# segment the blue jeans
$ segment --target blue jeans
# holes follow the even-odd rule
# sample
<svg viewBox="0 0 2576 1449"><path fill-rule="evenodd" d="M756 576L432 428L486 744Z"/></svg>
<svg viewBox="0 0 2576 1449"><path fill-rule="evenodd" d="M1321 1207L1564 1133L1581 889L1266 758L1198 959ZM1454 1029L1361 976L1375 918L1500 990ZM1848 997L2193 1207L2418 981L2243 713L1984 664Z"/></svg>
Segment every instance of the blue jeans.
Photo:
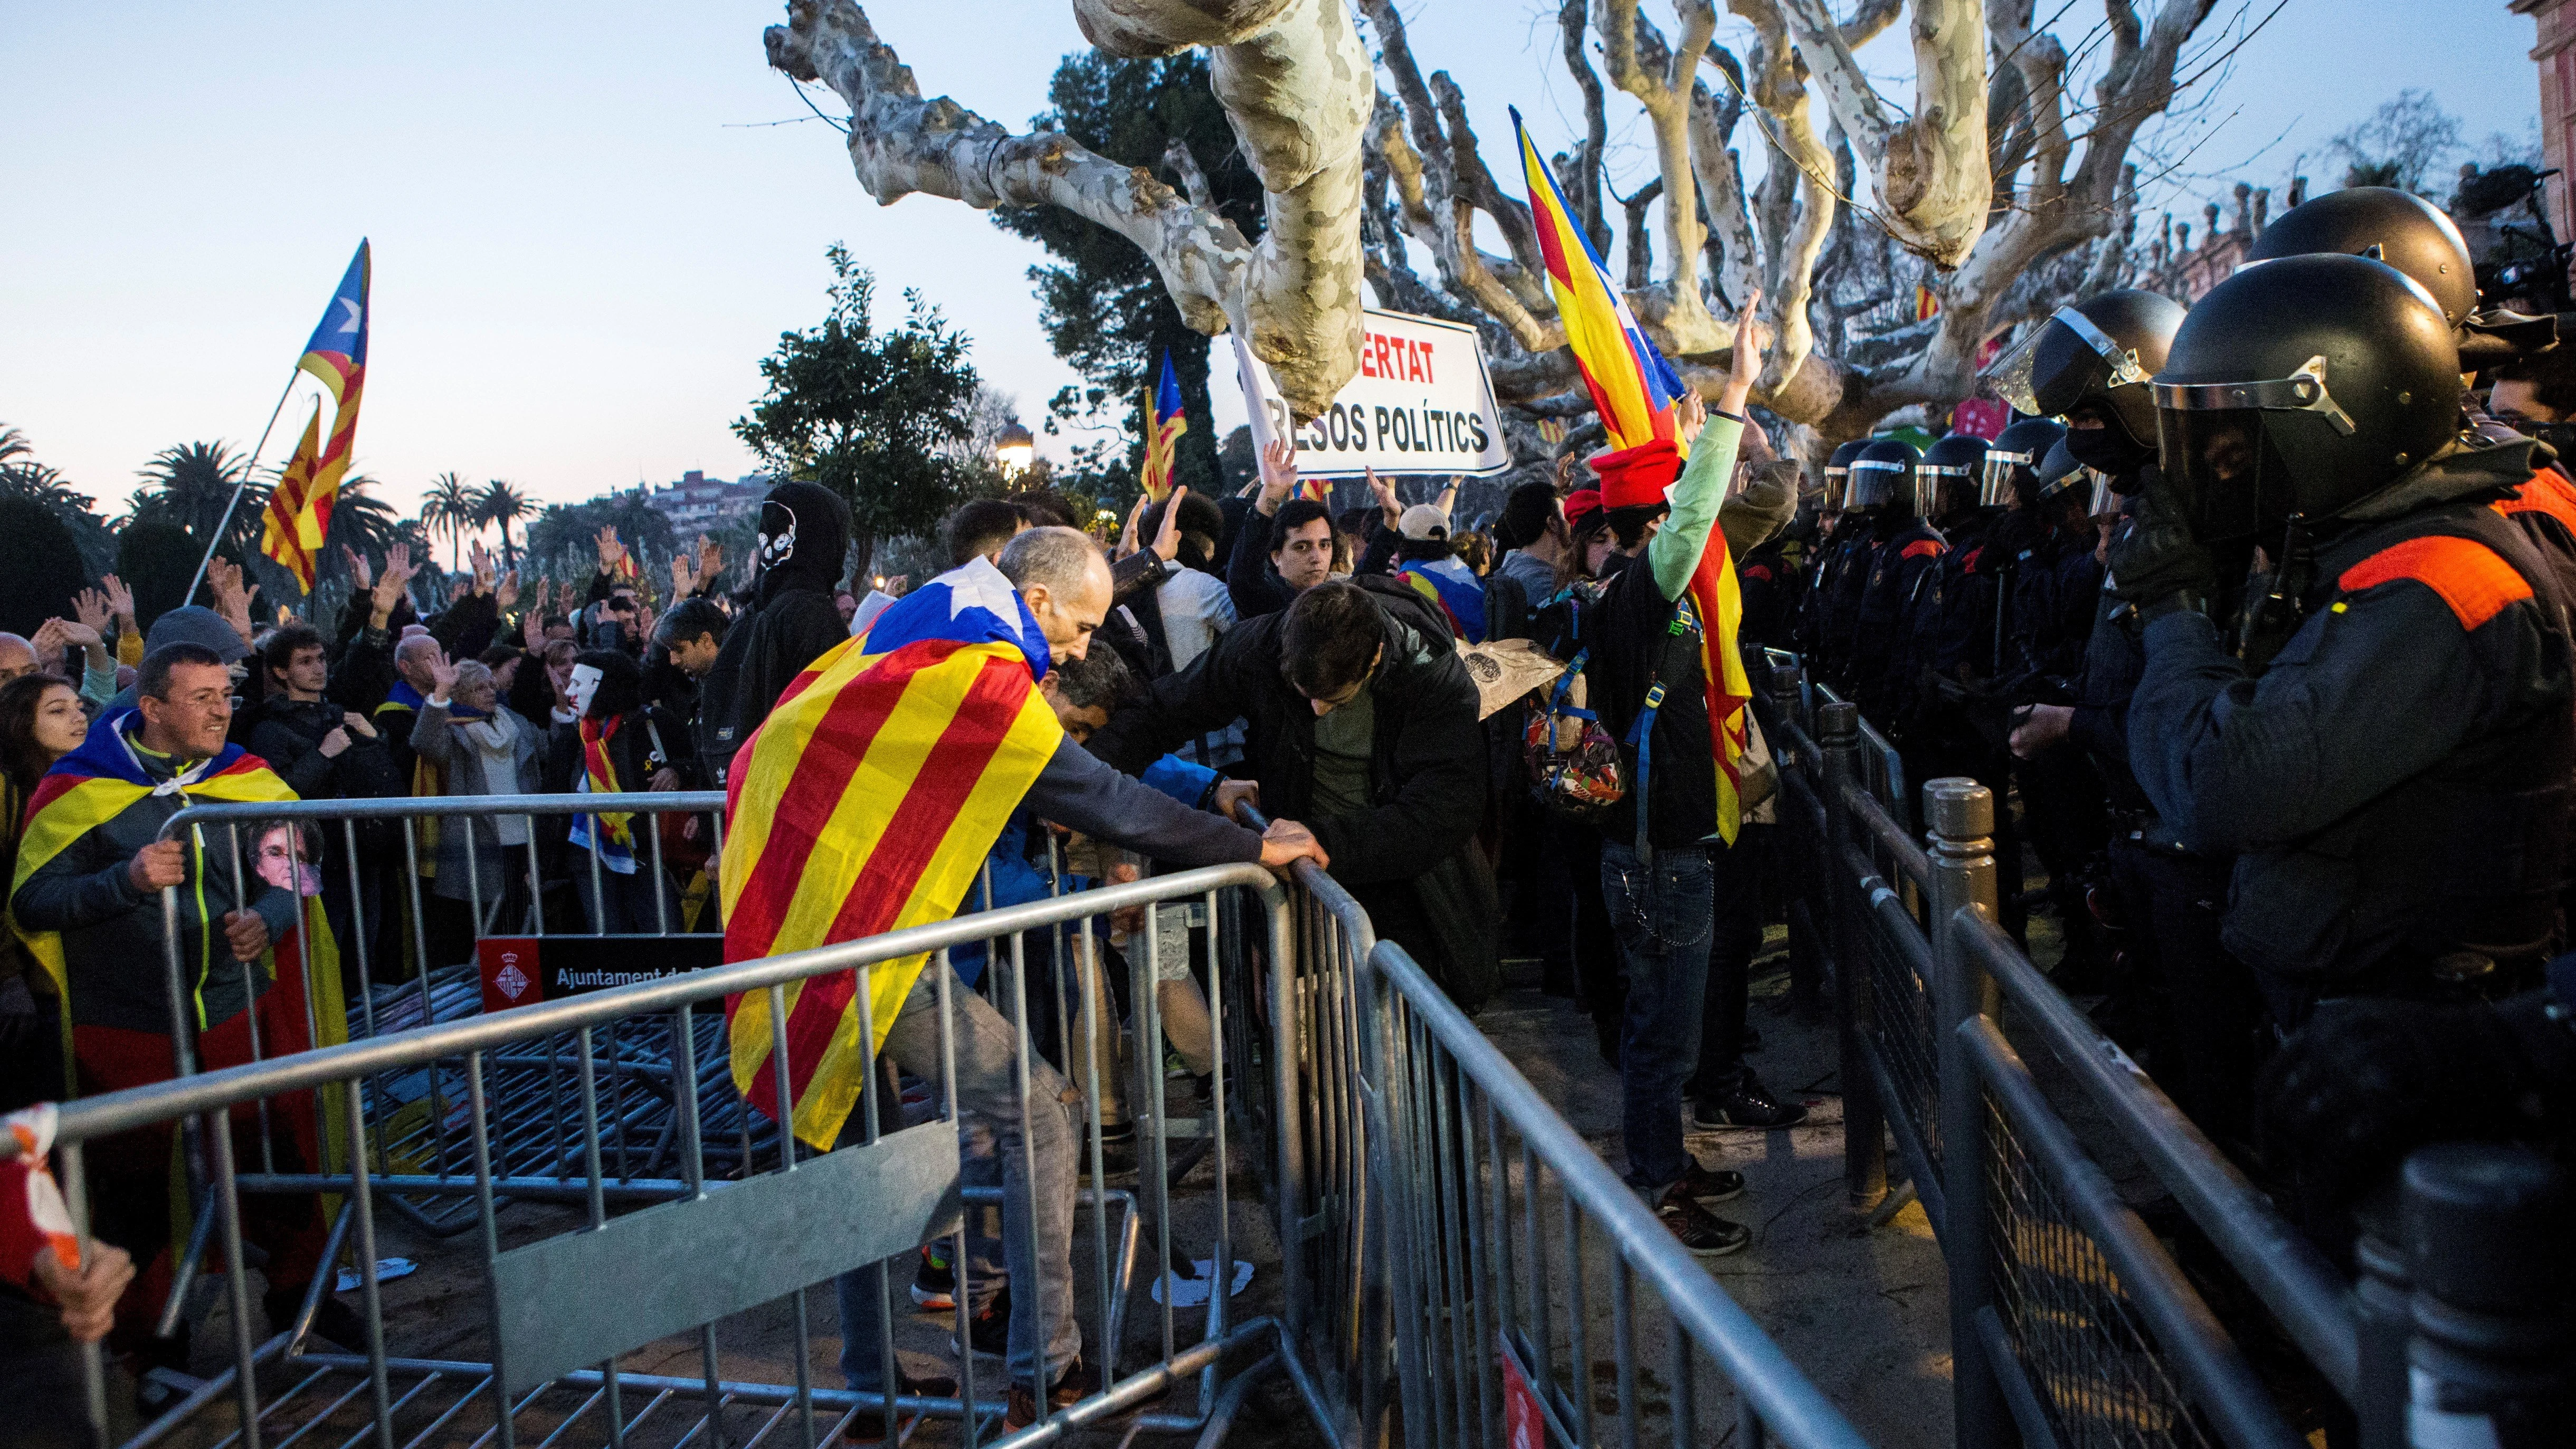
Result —
<svg viewBox="0 0 2576 1449"><path fill-rule="evenodd" d="M1705 848L1694 845L1656 851L1651 864L1641 861L1630 843L1604 839L1601 862L1602 891L1619 952L1626 991L1621 1032L1622 1131L1629 1165L1625 1180L1652 1199L1681 1178L1687 1164L1681 1118L1683 1086L1697 1065L1714 914L1713 871Z"/></svg>
<svg viewBox="0 0 2576 1449"><path fill-rule="evenodd" d="M1030 1109L1023 1114L1016 1081L1018 1034L982 997L957 985L951 993L958 1107L970 1120L961 1138L990 1137L1004 1194L1004 1255L1013 1292L1007 1365L1014 1381L1033 1383L1041 1331L1050 1385L1081 1354L1081 1335L1074 1316L1071 1245L1076 1186L1069 1084L1043 1058L1030 1061ZM888 1301L886 1264L876 1263L840 1275L837 1291L844 1345L840 1363L852 1392L879 1391L883 1364L878 1304ZM884 1049L906 1072L936 1082L940 1075L936 962L924 969L890 1029ZM862 1140L865 1124L856 1112L843 1130L842 1146ZM993 1182L984 1169L969 1165L963 1180ZM909 1271L918 1258L908 1252L894 1260Z"/></svg>

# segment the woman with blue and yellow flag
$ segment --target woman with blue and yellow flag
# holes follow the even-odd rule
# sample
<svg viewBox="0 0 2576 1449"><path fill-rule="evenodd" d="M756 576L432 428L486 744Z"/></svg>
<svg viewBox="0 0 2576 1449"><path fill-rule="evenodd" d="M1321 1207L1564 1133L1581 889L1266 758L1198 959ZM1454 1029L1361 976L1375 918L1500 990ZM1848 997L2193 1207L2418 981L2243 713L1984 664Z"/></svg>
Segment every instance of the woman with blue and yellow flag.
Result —
<svg viewBox="0 0 2576 1449"><path fill-rule="evenodd" d="M75 1090L91 1094L167 1080L178 1070L240 1065L346 1039L345 1009L321 904L302 891L290 852L283 885L255 857L254 831L194 831L163 841L166 822L194 803L294 800L293 792L260 759L225 741L232 714L230 671L211 649L178 643L145 658L134 707L109 713L38 784L19 845L10 906L16 932L59 993ZM150 1338L150 1319L167 1292L176 1158L167 1125L102 1140L88 1150L98 1235L147 1264L119 1308L121 1342L166 1357L174 1347ZM268 1252L269 1314L291 1316L321 1261L325 1230L316 1198L256 1194L243 1200L244 1233ZM258 1115L247 1104L232 1113L237 1152L290 1173L329 1165L312 1098L300 1094L271 1100L264 1145ZM178 888L179 996L173 998L164 931L163 890ZM316 1329L347 1346L360 1346L354 1317L326 1295Z"/></svg>

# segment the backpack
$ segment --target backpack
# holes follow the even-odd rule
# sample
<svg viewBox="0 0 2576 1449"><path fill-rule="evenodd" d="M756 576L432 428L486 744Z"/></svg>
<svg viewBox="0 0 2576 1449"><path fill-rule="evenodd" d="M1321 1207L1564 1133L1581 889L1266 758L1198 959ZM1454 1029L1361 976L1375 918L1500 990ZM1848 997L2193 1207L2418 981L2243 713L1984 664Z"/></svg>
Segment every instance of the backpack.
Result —
<svg viewBox="0 0 2576 1449"><path fill-rule="evenodd" d="M1587 654L1579 653L1549 690L1529 700L1523 734L1523 752L1535 801L1552 816L1583 824L1597 820L1624 796L1626 776L1618 745L1601 725L1595 712L1585 706L1584 676Z"/></svg>

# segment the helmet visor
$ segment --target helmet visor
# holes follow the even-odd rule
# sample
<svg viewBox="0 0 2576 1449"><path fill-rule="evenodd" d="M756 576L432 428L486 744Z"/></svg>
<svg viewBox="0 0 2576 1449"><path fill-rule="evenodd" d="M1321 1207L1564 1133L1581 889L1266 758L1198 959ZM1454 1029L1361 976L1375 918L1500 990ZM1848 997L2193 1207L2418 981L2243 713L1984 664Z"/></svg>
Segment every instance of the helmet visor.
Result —
<svg viewBox="0 0 2576 1449"><path fill-rule="evenodd" d="M2164 481L2195 539L2207 543L2256 537L2268 523L2283 521L2296 507L2296 489L2277 444L2271 416L2260 408L2186 410L2159 409L2160 461Z"/></svg>
<svg viewBox="0 0 2576 1449"><path fill-rule="evenodd" d="M1838 513L1845 509L1848 490L1848 469L1828 466L1824 471L1822 511L1829 514Z"/></svg>
<svg viewBox="0 0 2576 1449"><path fill-rule="evenodd" d="M1860 459L1851 464L1847 480L1847 508L1862 509L1883 506L1896 496L1899 476L1909 470L1901 462Z"/></svg>
<svg viewBox="0 0 2576 1449"><path fill-rule="evenodd" d="M2088 468L2081 471L2082 475L2089 481L2091 490L2090 497L2089 516L2098 519L2116 519L2121 512L2122 498L2113 486L2111 474Z"/></svg>
<svg viewBox="0 0 2576 1449"><path fill-rule="evenodd" d="M1980 375L1984 390L2027 415L2046 416L2061 415L2097 383L2104 389L2143 382L2149 377L2133 350L2122 347L2074 307L2062 307L1999 357Z"/></svg>
<svg viewBox="0 0 2576 1449"><path fill-rule="evenodd" d="M1990 448L1985 455L1979 478L1979 505L1985 507L1998 507L2007 505L2014 497L2013 484L2017 470L2035 467L2036 460L2029 454Z"/></svg>
<svg viewBox="0 0 2576 1449"><path fill-rule="evenodd" d="M1943 490L1946 485L1954 486L1964 483L1968 476L1968 470L1960 466L1920 464L1913 471L1914 495L1914 511L1917 517L1930 518L1938 517L1943 511Z"/></svg>

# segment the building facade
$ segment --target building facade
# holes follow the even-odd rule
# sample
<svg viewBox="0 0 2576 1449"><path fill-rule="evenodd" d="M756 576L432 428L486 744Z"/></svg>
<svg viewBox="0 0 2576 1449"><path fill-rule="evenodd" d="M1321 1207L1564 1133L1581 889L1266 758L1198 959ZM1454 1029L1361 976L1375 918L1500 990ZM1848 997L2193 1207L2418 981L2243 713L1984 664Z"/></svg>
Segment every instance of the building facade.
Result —
<svg viewBox="0 0 2576 1449"><path fill-rule="evenodd" d="M676 482L649 491L645 502L669 520L676 536L685 541L698 533L715 531L756 513L773 480L768 475L753 473L736 480L706 477L701 470L689 470Z"/></svg>

